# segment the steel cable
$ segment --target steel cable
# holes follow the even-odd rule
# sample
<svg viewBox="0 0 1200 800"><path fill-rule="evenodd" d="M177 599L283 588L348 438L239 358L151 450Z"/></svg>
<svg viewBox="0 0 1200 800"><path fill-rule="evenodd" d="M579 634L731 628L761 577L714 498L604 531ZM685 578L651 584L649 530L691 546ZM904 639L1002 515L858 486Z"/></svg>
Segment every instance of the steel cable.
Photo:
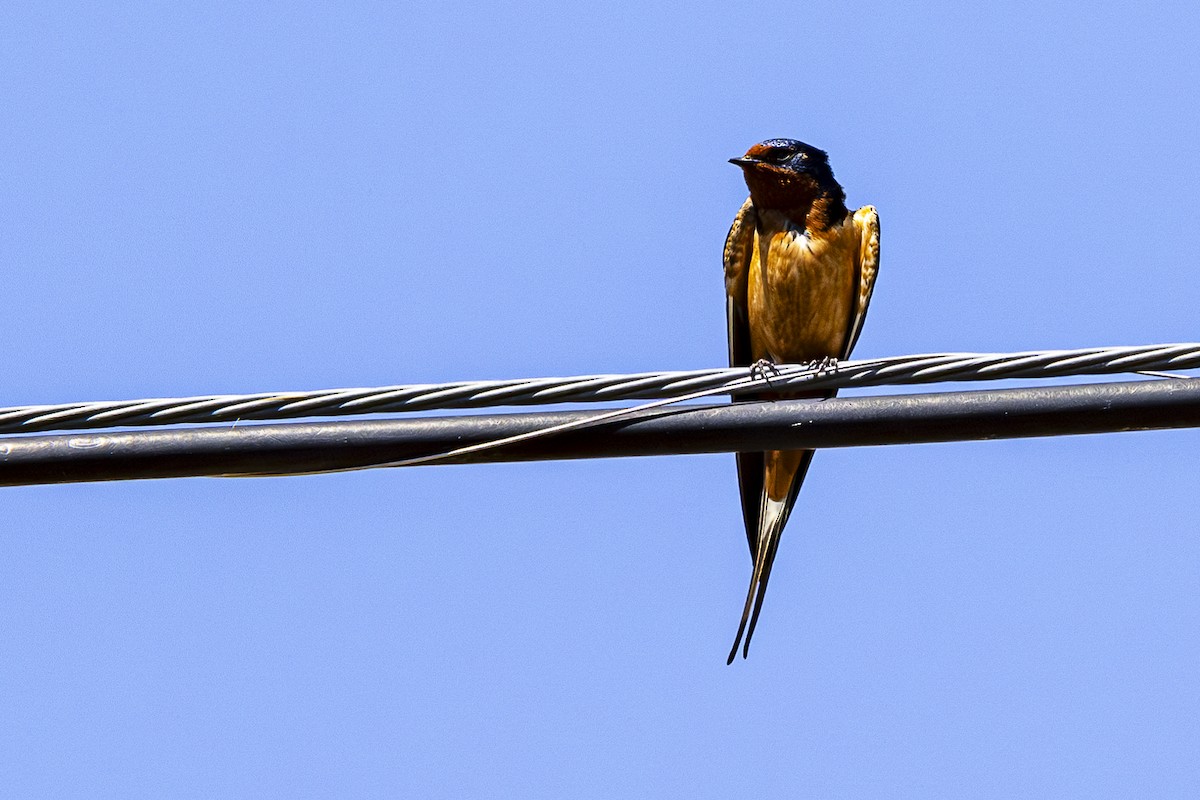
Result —
<svg viewBox="0 0 1200 800"><path fill-rule="evenodd" d="M228 423L240 420L273 420L453 409L661 399L758 391L766 385L775 390L824 389L1006 379L1033 379L1088 375L1186 370L1200 367L1200 343L1150 345L1002 353L952 353L924 354L842 362L835 365L780 365L769 371L743 367L700 370L407 385L286 392L35 405L0 408L0 434L195 423Z"/></svg>

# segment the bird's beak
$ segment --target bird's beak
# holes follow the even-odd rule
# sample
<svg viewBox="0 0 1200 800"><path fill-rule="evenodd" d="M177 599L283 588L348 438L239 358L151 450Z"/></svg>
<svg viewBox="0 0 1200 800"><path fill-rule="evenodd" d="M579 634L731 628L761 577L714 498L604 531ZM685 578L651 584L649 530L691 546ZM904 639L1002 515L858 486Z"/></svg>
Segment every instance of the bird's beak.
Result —
<svg viewBox="0 0 1200 800"><path fill-rule="evenodd" d="M729 159L729 163L745 168L744 167L757 164L762 163L760 159L749 157L741 157Z"/></svg>

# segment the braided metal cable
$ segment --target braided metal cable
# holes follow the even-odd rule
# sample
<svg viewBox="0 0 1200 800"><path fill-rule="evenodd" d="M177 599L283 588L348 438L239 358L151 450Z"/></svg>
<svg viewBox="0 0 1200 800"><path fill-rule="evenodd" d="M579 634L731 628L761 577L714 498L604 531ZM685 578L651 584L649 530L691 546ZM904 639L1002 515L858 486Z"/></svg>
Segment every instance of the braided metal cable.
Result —
<svg viewBox="0 0 1200 800"><path fill-rule="evenodd" d="M925 354L842 362L835 365L780 365L771 371L744 367L685 371L443 383L364 388L75 403L0 408L0 433L28 433L52 430L87 429L191 423L228 423L240 420L271 420L465 408L661 399L738 393L763 390L800 390L1006 379L1029 379L1200 368L1200 342L1152 345L1002 353L955 353Z"/></svg>

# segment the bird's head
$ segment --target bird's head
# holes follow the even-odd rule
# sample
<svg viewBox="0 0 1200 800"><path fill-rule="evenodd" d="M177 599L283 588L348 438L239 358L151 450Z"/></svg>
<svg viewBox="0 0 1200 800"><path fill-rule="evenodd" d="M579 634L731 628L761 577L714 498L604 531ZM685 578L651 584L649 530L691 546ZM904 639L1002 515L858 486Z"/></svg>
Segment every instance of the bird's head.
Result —
<svg viewBox="0 0 1200 800"><path fill-rule="evenodd" d="M769 139L754 145L742 157L729 160L741 168L756 205L767 208L790 208L809 203L822 196L844 194L834 178L826 152L803 142L792 139Z"/></svg>

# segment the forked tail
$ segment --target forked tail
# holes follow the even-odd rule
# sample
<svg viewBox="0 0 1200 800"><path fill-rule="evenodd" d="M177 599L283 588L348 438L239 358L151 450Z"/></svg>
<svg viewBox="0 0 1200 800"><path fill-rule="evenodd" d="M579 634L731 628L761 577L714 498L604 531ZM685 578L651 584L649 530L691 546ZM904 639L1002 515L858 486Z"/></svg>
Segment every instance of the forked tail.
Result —
<svg viewBox="0 0 1200 800"><path fill-rule="evenodd" d="M731 665L741 644L743 658L747 657L750 643L758 620L776 552L783 528L788 518L794 495L781 500L770 500L764 491L759 519L760 526L754 566L742 616L734 643L726 662Z"/></svg>

